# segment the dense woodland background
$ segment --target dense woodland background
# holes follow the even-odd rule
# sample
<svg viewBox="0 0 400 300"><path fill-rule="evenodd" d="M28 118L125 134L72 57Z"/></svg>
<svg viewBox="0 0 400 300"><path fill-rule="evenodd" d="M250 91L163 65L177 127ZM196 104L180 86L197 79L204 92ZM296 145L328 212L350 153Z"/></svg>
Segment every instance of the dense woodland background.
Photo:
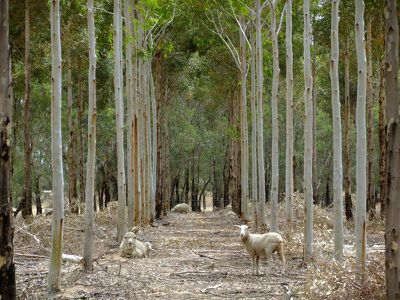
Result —
<svg viewBox="0 0 400 300"><path fill-rule="evenodd" d="M287 41L287 1L202 1L188 0L94 1L95 48L89 49L88 13L86 0L60 1L62 65L62 149L66 216L85 213L85 192L90 166L86 161L90 155L89 120L95 120L94 211L104 210L114 200L124 204L116 238L120 241L125 231L135 225L148 225L166 217L172 207L181 202L189 203L194 212L206 211L206 202L217 211L230 205L240 219L258 224L261 230L278 228L291 243L292 225L283 223L288 212L284 212L288 162L293 170L294 210L304 192L305 113L305 51L303 1L293 1L292 7L293 85L293 158L287 158ZM13 96L11 205L25 217L50 211L53 185L51 153L51 96L52 45L49 21L51 3L35 0L9 1L9 35ZM365 2L366 98L366 192L367 231L374 236L372 244L383 244L384 209L387 187L385 99L385 22L383 1L340 1L338 71L342 134L343 176L343 212L346 235L354 228L357 176L356 126L358 70L356 47L355 4ZM312 99L312 199L318 222L326 216L333 219L334 159L332 97L330 70L333 63L331 49L332 1L310 1ZM255 62L261 63L263 77L260 92L262 99L262 123L264 172L251 162L260 144L253 104L256 99ZM95 51L95 111L89 111L88 99L91 90L88 72L93 64L89 59L89 50ZM121 95L124 123L118 124L116 98ZM267 208L257 212L262 184L265 189ZM123 150L124 185L119 180L121 156L117 149ZM260 40L261 51L253 52L256 46L256 35ZM257 25L257 4L263 6ZM119 125L124 141L116 139ZM122 11L122 19L117 18L116 7ZM280 129L274 137L273 126ZM266 213L266 222L259 216ZM262 174L266 179L257 182Z"/></svg>

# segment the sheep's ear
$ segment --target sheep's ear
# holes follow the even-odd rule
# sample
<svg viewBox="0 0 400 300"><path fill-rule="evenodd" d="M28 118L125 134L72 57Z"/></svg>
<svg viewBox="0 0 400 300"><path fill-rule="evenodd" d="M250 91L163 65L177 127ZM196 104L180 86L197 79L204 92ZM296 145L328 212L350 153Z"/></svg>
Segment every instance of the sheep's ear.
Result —
<svg viewBox="0 0 400 300"><path fill-rule="evenodd" d="M241 226L239 225L233 225L234 227L241 228Z"/></svg>

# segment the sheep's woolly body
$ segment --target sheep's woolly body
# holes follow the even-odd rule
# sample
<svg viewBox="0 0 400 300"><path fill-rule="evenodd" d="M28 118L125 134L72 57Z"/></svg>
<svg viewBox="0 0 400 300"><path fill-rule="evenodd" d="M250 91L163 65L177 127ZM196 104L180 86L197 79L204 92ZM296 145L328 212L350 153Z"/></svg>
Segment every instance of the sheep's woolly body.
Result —
<svg viewBox="0 0 400 300"><path fill-rule="evenodd" d="M185 203L181 203L179 204L178 204L171 210L172 212L183 213L187 213L191 211L189 205Z"/></svg>
<svg viewBox="0 0 400 300"><path fill-rule="evenodd" d="M283 266L283 273L285 270L285 260L283 250L283 238L279 233L271 232L263 234L250 234L248 225L236 226L241 229L240 236L241 236L241 240L247 251L252 258L253 262L253 273L256 267L256 274L258 274L259 266L259 258L264 257L267 259L273 259L272 253L277 252Z"/></svg>
<svg viewBox="0 0 400 300"><path fill-rule="evenodd" d="M143 242L138 240L133 232L127 232L120 246L120 254L122 257L133 258L140 258L148 256L149 252L151 249L151 244L148 242Z"/></svg>

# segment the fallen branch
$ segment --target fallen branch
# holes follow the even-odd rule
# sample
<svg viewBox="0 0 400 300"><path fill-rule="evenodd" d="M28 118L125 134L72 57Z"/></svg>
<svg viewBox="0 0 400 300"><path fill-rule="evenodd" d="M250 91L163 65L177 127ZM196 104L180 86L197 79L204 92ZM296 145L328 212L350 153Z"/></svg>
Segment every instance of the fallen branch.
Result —
<svg viewBox="0 0 400 300"><path fill-rule="evenodd" d="M209 256L199 253L198 253L191 249L189 249L190 251L199 256L202 257L215 260L217 260L219 259Z"/></svg>

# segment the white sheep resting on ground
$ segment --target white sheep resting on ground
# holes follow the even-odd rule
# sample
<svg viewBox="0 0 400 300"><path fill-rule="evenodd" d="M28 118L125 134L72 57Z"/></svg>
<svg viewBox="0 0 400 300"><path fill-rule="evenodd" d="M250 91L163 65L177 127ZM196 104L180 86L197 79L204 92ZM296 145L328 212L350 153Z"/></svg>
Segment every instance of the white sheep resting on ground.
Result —
<svg viewBox="0 0 400 300"><path fill-rule="evenodd" d="M259 275L259 261L260 257L264 257L268 260L269 259L273 260L273 253L277 252L280 259L282 263L282 273L285 274L285 260L283 250L283 239L280 234L275 232L271 232L263 234L249 234L249 226L245 225L234 225L240 229L240 234L241 240L247 251L252 258L253 275L256 267L256 274Z"/></svg>
<svg viewBox="0 0 400 300"><path fill-rule="evenodd" d="M136 235L132 232L127 232L120 246L120 254L122 257L133 258L140 258L148 256L149 252L152 248L151 249L151 244L148 242L143 242L137 239Z"/></svg>
<svg viewBox="0 0 400 300"><path fill-rule="evenodd" d="M184 203L179 203L181 204L177 204L171 211L173 212L182 213L187 213L191 211L191 210L188 204Z"/></svg>

